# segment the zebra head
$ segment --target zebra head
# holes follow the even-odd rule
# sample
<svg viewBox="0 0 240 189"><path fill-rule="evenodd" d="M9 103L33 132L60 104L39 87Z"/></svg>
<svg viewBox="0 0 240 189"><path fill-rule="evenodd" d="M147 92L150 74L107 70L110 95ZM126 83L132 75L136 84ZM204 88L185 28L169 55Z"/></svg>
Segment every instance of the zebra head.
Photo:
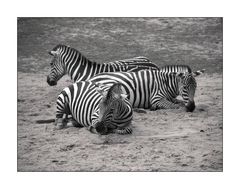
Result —
<svg viewBox="0 0 240 189"><path fill-rule="evenodd" d="M57 85L57 81L66 73L64 64L63 63L60 51L60 46L58 45L51 51L49 53L52 57L51 64L50 62L51 69L50 73L47 77L47 83L51 86Z"/></svg>
<svg viewBox="0 0 240 189"><path fill-rule="evenodd" d="M184 72L176 72L178 73L173 73L176 77L178 84L179 94L183 99L185 106L187 112L193 112L195 108L195 106L194 97L197 85L194 75L192 73Z"/></svg>
<svg viewBox="0 0 240 189"><path fill-rule="evenodd" d="M98 90L98 91L102 96L102 98L99 105L99 119L97 123L96 123L94 127L96 130L96 132L102 135L107 134L120 126L120 127L124 125L124 126L129 124L132 118L132 108L130 104L127 99L127 95L123 93L122 88L122 84L118 83L114 83L107 92L105 91ZM129 111L130 108L130 113Z"/></svg>

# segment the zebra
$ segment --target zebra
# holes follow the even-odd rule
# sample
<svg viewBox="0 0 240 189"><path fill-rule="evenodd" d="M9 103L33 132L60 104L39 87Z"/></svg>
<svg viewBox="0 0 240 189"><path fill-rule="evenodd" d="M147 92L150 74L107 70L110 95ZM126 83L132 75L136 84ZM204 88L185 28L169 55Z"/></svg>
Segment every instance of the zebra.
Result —
<svg viewBox="0 0 240 189"><path fill-rule="evenodd" d="M79 81L84 81L89 79L93 76L99 73L106 72L115 72L119 71L123 72L130 71L137 71L145 69L158 69L158 66L153 63L151 63L149 59L145 57L136 57L129 59L120 60L102 64L91 61L88 59L77 50L65 45L59 44L52 49L49 53L53 57L51 63L50 62L51 69L50 73L47 77L47 83L51 86L57 85L57 81L61 79L65 74L68 74L74 82Z"/></svg>
<svg viewBox="0 0 240 189"><path fill-rule="evenodd" d="M186 111L190 112L194 111L195 107L194 97L197 84L195 78L192 73L184 72L172 72L170 73L157 70L143 70L136 72L128 72L102 73L93 77L88 81L110 85L117 82L123 83L124 90L129 96L129 100L133 107L134 108L141 108L153 110L162 109L177 109L181 107L185 107ZM175 98L180 95L183 99L183 101L180 101Z"/></svg>
<svg viewBox="0 0 240 189"><path fill-rule="evenodd" d="M133 116L133 112L132 107L130 103L127 98L127 95L122 92L122 86L120 83L116 83L110 87L103 85L98 85L94 83L87 81L79 81L63 89L61 93L58 95L57 100L56 123L57 127L61 129L66 126L67 120L67 115L72 115L73 119L79 124L74 126L88 127L86 128L93 133L103 134L107 134L113 132L119 134L132 134L131 121Z"/></svg>

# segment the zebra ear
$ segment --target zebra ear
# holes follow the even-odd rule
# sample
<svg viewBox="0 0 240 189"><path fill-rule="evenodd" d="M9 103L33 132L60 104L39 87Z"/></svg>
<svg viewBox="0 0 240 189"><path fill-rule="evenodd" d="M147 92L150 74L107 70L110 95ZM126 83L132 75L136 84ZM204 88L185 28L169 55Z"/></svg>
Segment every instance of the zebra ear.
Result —
<svg viewBox="0 0 240 189"><path fill-rule="evenodd" d="M53 51L49 51L49 54L53 56L59 54L57 53L59 52L55 51L51 50Z"/></svg>
<svg viewBox="0 0 240 189"><path fill-rule="evenodd" d="M175 75L178 77L182 78L185 74L183 72L179 72Z"/></svg>
<svg viewBox="0 0 240 189"><path fill-rule="evenodd" d="M183 72L172 72L171 75L181 78L185 76L185 73Z"/></svg>
<svg viewBox="0 0 240 189"><path fill-rule="evenodd" d="M123 99L124 100L128 98L128 95L124 93L119 93L113 92L113 97L119 99Z"/></svg>
<svg viewBox="0 0 240 189"><path fill-rule="evenodd" d="M95 91L96 90L101 96L106 96L107 95L107 91L105 91L101 88L100 87L96 87Z"/></svg>
<svg viewBox="0 0 240 189"><path fill-rule="evenodd" d="M125 99L129 96L126 94L121 94L119 95L123 98L121 99Z"/></svg>
<svg viewBox="0 0 240 189"><path fill-rule="evenodd" d="M203 69L196 71L192 73L194 77L196 77L202 74L206 71L206 69Z"/></svg>
<svg viewBox="0 0 240 189"><path fill-rule="evenodd" d="M177 72L171 72L170 75L175 76L177 75Z"/></svg>

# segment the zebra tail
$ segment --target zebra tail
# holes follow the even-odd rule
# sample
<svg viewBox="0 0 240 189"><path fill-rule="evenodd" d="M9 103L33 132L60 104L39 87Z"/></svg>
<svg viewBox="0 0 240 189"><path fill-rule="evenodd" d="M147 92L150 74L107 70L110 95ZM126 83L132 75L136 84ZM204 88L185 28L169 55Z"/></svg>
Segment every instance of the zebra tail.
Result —
<svg viewBox="0 0 240 189"><path fill-rule="evenodd" d="M36 123L40 124L51 123L55 122L55 119L49 119L47 120L36 120Z"/></svg>

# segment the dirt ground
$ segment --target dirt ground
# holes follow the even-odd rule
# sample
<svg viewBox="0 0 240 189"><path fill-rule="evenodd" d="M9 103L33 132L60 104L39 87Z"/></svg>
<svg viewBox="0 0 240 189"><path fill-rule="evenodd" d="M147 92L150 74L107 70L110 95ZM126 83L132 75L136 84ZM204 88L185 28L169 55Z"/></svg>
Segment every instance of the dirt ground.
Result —
<svg viewBox="0 0 240 189"><path fill-rule="evenodd" d="M44 18L40 19L20 18L18 22L18 97L17 101L18 107L18 153L18 171L223 171L223 117L222 94L223 90L222 81L222 20L218 18L82 18L75 19L63 18ZM63 88L71 83L67 76L60 80L57 86L51 87L46 83L46 76L49 72L50 57L46 53L59 43L68 44L78 49L88 58L101 62L133 57L138 56L147 56L159 66L169 64L187 64L194 70L206 68L206 73L196 78L198 85L195 97L196 109L191 114L180 110L164 110L152 111L146 110L146 113L134 113L133 126L133 134L124 136L113 134L102 136L92 134L84 128L68 128L61 130L55 130L54 124L37 124L36 120L46 120L54 118L56 97Z"/></svg>

